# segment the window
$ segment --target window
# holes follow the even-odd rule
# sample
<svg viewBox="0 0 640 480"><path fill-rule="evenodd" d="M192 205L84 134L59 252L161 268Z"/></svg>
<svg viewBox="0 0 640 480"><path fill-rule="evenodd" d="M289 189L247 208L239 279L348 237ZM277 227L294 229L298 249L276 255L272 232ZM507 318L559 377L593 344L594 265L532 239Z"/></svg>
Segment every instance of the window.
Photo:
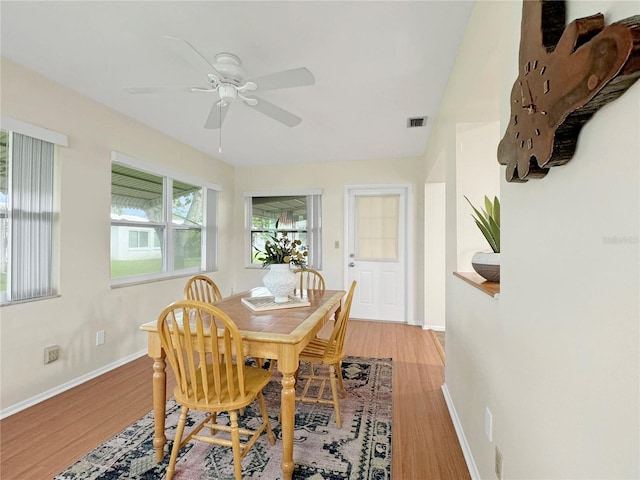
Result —
<svg viewBox="0 0 640 480"><path fill-rule="evenodd" d="M149 232L141 231L129 230L129 249L140 248L148 248L149 244Z"/></svg>
<svg viewBox="0 0 640 480"><path fill-rule="evenodd" d="M118 284L216 269L216 220L217 186L208 186L196 181L179 180L169 173L152 172L153 167L114 151L112 164L111 223L111 283Z"/></svg>
<svg viewBox="0 0 640 480"><path fill-rule="evenodd" d="M354 249L357 260L374 261L399 261L399 236L400 195L390 194L386 195L356 195L355 200L355 214L356 234L354 240Z"/></svg>
<svg viewBox="0 0 640 480"><path fill-rule="evenodd" d="M287 231L291 239L299 239L302 243L302 251L308 251L308 267L320 270L322 257L321 244L321 194L315 191L286 195L274 195L270 193L258 193L254 192L245 194L249 243L248 266L262 266L260 251L264 251L264 245L270 236L280 231Z"/></svg>
<svg viewBox="0 0 640 480"><path fill-rule="evenodd" d="M54 230L55 226L54 215L55 202L54 193L55 144L67 145L66 136L2 116L2 123L7 129L0 130L0 303L4 303L41 298L55 294L53 274L55 258L53 254Z"/></svg>

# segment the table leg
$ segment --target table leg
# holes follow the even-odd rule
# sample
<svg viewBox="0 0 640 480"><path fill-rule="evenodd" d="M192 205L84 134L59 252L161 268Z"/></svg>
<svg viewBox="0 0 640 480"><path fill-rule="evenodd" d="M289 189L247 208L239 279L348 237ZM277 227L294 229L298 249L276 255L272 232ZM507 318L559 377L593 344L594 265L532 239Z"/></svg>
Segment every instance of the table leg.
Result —
<svg viewBox="0 0 640 480"><path fill-rule="evenodd" d="M153 443L156 454L156 461L161 462L164 456L164 447L166 443L165 428L166 402L166 374L165 370L166 366L164 351L161 356L154 358L153 371L153 378L152 382L153 388L154 429L155 433Z"/></svg>
<svg viewBox="0 0 640 480"><path fill-rule="evenodd" d="M293 458L294 419L295 415L295 383L294 372L282 372L281 411L282 442L283 454L281 466L284 480L290 480L295 466Z"/></svg>

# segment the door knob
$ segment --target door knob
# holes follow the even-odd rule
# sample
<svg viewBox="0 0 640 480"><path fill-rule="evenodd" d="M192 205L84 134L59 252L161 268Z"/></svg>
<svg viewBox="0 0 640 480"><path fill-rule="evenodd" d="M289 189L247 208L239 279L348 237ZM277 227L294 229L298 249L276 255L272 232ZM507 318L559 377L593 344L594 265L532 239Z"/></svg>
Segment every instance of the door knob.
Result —
<svg viewBox="0 0 640 480"><path fill-rule="evenodd" d="M349 264L349 268L350 266L351 268L355 267L355 263L354 262L350 262Z"/></svg>

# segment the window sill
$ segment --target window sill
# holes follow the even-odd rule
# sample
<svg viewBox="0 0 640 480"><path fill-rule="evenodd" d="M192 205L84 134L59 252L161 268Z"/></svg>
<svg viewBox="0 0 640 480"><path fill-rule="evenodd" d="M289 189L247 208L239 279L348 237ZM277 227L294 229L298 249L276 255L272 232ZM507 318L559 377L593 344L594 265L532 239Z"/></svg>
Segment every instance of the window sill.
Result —
<svg viewBox="0 0 640 480"><path fill-rule="evenodd" d="M474 272L453 272L453 275L461 279L467 283L482 291L488 295L496 299L500 297L500 283L496 282L491 282L487 281L481 276Z"/></svg>
<svg viewBox="0 0 640 480"><path fill-rule="evenodd" d="M141 276L135 277L120 277L117 279L112 279L110 287L114 289L139 285L158 282L180 278L190 277L194 275L205 274L215 272L218 270L216 269L208 271L198 269L198 270L175 272L172 274L166 274L162 275L145 277Z"/></svg>
<svg viewBox="0 0 640 480"><path fill-rule="evenodd" d="M3 299L0 300L0 307L4 307L14 305L27 303L51 299L60 298L61 294L52 294L50 295L30 298L21 300L7 301Z"/></svg>

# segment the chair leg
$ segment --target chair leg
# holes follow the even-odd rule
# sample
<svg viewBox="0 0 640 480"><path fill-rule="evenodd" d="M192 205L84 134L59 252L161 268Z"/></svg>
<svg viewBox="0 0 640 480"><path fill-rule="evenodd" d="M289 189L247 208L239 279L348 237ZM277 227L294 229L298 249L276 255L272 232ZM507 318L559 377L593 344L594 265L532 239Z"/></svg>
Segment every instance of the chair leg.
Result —
<svg viewBox="0 0 640 480"><path fill-rule="evenodd" d="M230 416L231 436L233 455L234 466L235 480L242 480L242 468L241 459L242 461L240 442L240 437L238 425L238 412L234 410L229 412Z"/></svg>
<svg viewBox="0 0 640 480"><path fill-rule="evenodd" d="M182 439L187 418L189 410L189 408L182 406L181 413L177 427L174 441L171 454L169 465L168 464L166 479L171 480L173 476L178 453L181 447Z"/></svg>
<svg viewBox="0 0 640 480"><path fill-rule="evenodd" d="M205 424L204 422L203 427L207 427L209 430L209 434L214 437L217 433L216 425L217 421L217 414L216 412L212 412L210 413L209 414L209 419Z"/></svg>
<svg viewBox="0 0 640 480"><path fill-rule="evenodd" d="M338 398L336 372L335 366L333 364L329 366L330 373L329 371L334 408L336 420L336 424L339 429L341 428L341 419L339 407L339 402Z"/></svg>
<svg viewBox="0 0 640 480"><path fill-rule="evenodd" d="M338 381L342 398L346 398L346 391L344 387L343 380L341 364L341 362L339 362L337 366L337 373Z"/></svg>
<svg viewBox="0 0 640 480"><path fill-rule="evenodd" d="M264 397L262 392L260 391L257 396L261 413L263 420L266 424L267 437L270 444L273 445L275 444L275 437L271 428L265 401Z"/></svg>

